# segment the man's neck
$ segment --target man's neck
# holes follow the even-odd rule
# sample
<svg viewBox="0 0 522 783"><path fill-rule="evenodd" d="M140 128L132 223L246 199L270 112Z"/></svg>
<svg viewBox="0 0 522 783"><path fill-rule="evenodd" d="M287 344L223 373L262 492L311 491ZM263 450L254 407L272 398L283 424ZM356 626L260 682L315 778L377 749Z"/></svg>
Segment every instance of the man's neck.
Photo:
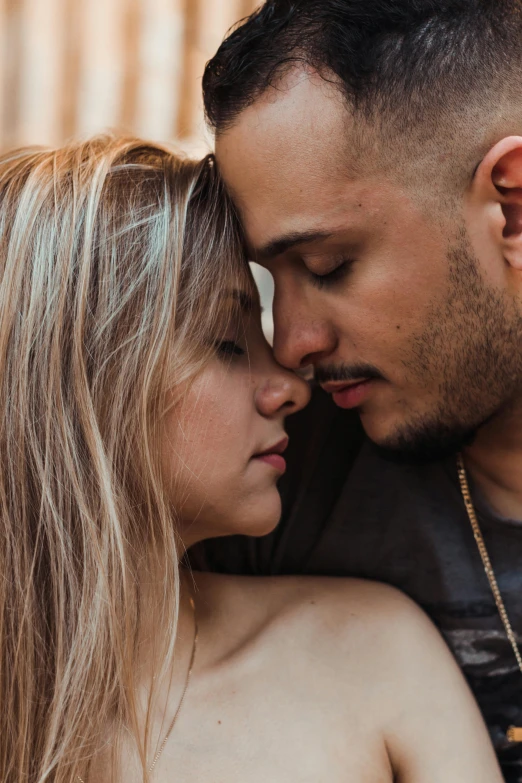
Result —
<svg viewBox="0 0 522 783"><path fill-rule="evenodd" d="M473 444L463 450L466 467L474 482L493 511L500 516L512 519L522 520L522 405L517 408L496 417L480 429Z"/></svg>

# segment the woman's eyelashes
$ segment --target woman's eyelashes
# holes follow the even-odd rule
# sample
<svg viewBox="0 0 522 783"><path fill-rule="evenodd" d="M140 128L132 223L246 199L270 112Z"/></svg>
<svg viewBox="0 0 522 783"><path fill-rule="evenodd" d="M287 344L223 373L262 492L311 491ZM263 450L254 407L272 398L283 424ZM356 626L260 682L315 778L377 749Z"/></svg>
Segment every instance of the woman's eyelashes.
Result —
<svg viewBox="0 0 522 783"><path fill-rule="evenodd" d="M236 341L232 340L224 340L218 341L215 344L216 349L219 356L225 358L244 356L246 352Z"/></svg>
<svg viewBox="0 0 522 783"><path fill-rule="evenodd" d="M320 273L309 270L310 275L314 285L320 288L333 285L341 281L349 273L351 268L354 263L352 259L344 259L332 269L324 273Z"/></svg>

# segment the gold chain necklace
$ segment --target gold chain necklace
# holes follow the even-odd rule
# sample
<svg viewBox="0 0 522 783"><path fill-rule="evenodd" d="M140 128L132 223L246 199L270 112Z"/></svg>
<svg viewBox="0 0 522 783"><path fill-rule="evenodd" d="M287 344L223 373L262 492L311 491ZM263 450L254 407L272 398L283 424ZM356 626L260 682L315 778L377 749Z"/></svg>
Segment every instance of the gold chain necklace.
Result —
<svg viewBox="0 0 522 783"><path fill-rule="evenodd" d="M198 626L194 600L190 597L190 604L193 612L194 620L194 635L191 656L187 673L181 697L174 715L164 738L156 752L153 760L148 770L149 773L152 773L161 755L172 732L183 704L188 688L196 654L199 630ZM79 776L77 776L78 783L85 783L85 781Z"/></svg>
<svg viewBox="0 0 522 783"><path fill-rule="evenodd" d="M472 528L474 536L498 611L508 638L513 650L520 671L522 674L522 656L502 598L481 530L472 500L466 471L462 455L460 453L457 457L457 464L460 487L466 509ZM510 742L522 742L522 727L510 726L507 731L507 737Z"/></svg>

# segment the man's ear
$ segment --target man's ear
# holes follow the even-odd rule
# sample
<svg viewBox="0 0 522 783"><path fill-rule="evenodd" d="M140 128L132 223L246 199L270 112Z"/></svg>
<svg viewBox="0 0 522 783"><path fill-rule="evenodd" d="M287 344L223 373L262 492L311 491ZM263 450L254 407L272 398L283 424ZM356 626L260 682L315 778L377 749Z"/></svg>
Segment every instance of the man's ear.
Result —
<svg viewBox="0 0 522 783"><path fill-rule="evenodd" d="M512 136L503 139L491 148L480 164L475 174L472 188L475 196L488 208L490 223L494 238L505 259L514 269L522 270L522 137Z"/></svg>

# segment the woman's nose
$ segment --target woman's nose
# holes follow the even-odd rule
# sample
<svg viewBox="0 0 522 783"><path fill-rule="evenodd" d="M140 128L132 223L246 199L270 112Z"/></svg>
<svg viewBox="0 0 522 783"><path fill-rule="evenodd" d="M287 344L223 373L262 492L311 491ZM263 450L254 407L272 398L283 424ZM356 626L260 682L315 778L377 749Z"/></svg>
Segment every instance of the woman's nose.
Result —
<svg viewBox="0 0 522 783"><path fill-rule="evenodd" d="M279 414L286 416L294 413L302 409L308 404L311 395L309 384L294 373L281 368L277 374L272 375L260 384L256 392L256 404L259 411L264 417L270 417Z"/></svg>

